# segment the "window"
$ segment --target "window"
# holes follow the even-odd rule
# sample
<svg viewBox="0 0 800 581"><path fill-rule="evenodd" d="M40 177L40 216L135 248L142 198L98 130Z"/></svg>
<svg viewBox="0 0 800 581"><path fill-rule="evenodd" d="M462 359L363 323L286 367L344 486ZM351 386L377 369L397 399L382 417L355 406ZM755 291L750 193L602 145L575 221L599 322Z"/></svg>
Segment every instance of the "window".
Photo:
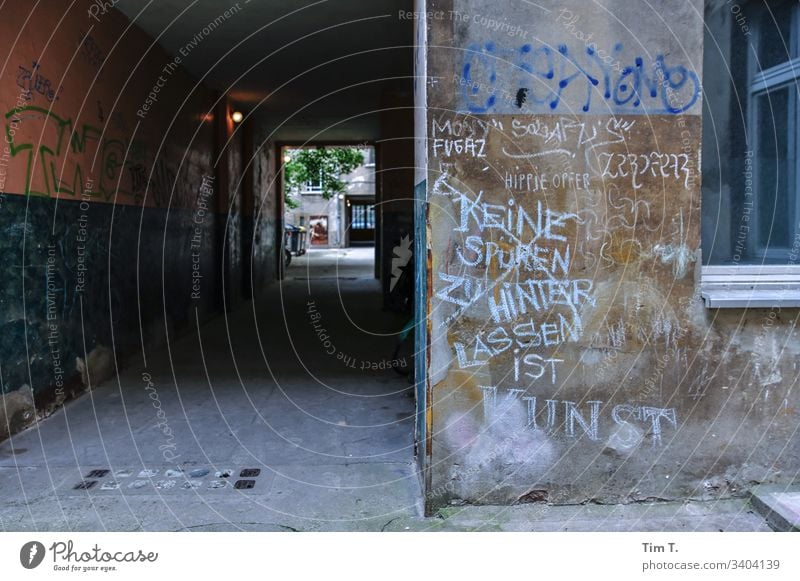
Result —
<svg viewBox="0 0 800 581"><path fill-rule="evenodd" d="M375 168L376 165L375 160L375 152L374 147L369 147L361 150L364 155L364 167L371 168Z"/></svg>
<svg viewBox="0 0 800 581"><path fill-rule="evenodd" d="M352 216L351 229L356 230L371 230L375 228L375 211L374 206L370 205L354 204L352 207Z"/></svg>
<svg viewBox="0 0 800 581"><path fill-rule="evenodd" d="M800 8L796 0L771 1L757 0L741 4L708 0L706 4L706 29L704 63L703 192L703 267L702 294L710 307L777 306L800 306L800 174L798 163L800 101L798 91L800 76Z"/></svg>
<svg viewBox="0 0 800 581"><path fill-rule="evenodd" d="M771 8L763 7L752 15L757 19L755 31L757 49L752 51L750 62L749 119L749 134L753 149L754 224L749 255L756 260L762 259L766 262L782 262L789 258L798 222L798 181L797 160L798 78L800 74L800 61L797 50L797 2L784 1Z"/></svg>
<svg viewBox="0 0 800 581"><path fill-rule="evenodd" d="M323 188L322 183L322 169L320 172L319 179L306 182L303 193L318 193L322 192Z"/></svg>

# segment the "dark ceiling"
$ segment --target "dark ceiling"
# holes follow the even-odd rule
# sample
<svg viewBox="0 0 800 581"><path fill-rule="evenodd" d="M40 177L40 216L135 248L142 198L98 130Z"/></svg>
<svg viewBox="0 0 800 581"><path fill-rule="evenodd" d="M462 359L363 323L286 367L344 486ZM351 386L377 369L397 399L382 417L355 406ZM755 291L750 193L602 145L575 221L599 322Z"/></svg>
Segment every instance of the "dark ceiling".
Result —
<svg viewBox="0 0 800 581"><path fill-rule="evenodd" d="M278 138L304 138L311 132L333 126L329 134L354 139L376 139L378 123L377 115L368 112L380 109L384 91L410 91L413 72L413 29L411 20L399 18L399 11L410 9L411 0L238 0L120 0L116 7L154 38L172 55L202 36L182 61L191 74L209 87L228 92L241 109L253 112L263 127L281 127ZM238 11L227 18L218 19L227 10L238 4ZM217 18L218 26L206 35L201 31Z"/></svg>

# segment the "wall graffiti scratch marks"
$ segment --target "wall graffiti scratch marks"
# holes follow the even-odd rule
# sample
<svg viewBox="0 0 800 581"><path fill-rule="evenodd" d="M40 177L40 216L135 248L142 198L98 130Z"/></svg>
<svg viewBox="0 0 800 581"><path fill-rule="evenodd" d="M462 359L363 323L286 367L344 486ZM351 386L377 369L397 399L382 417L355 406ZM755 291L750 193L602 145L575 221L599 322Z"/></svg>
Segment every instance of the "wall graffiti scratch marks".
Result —
<svg viewBox="0 0 800 581"><path fill-rule="evenodd" d="M442 365L459 385L468 384L470 402L481 392L484 418L474 420L489 432L497 422L498 410L517 406L513 422L507 418L500 421L548 440L579 438L625 454L649 445L659 446L678 425L678 408L661 402L664 393L657 387L667 363L681 355L688 327L658 288L669 275L684 276L694 258L684 205L663 198L666 191L687 202L695 195L696 179L692 156L677 149L672 118L662 116L656 121L612 113L585 116L550 111L546 114L499 114L433 113L430 118L430 158L439 162L429 181L435 221L432 297L437 315L432 325L445 336L446 348L441 350ZM591 367L609 355L598 352L582 357L594 349L612 352L629 364L637 352L656 366L655 380L638 386L614 373ZM482 158L466 147L441 145L466 139L481 140ZM609 396L605 390L616 382L624 395ZM530 90L525 104L536 95Z"/></svg>
<svg viewBox="0 0 800 581"><path fill-rule="evenodd" d="M55 87L52 81L42 74L40 65L37 61L33 61L30 68L21 65L18 67L17 84L23 91L23 96L25 100L32 101L37 94L44 97L50 103L58 99L58 93L62 87Z"/></svg>
<svg viewBox="0 0 800 581"><path fill-rule="evenodd" d="M653 254L661 260L662 264L671 264L673 268L673 275L676 280L684 278L688 274L689 265L696 261L695 253L687 246L685 232L683 209L680 210L678 223L674 225L672 234L673 242L665 245L659 244L655 245L653 249Z"/></svg>
<svg viewBox="0 0 800 581"><path fill-rule="evenodd" d="M690 156L685 153L665 153L654 151L647 154L617 153L603 152L598 154L598 160L602 168L601 177L610 179L625 178L630 177L631 186L636 190L641 189L643 185L641 177L649 174L653 177L683 181L684 187L688 189L693 174Z"/></svg>
<svg viewBox="0 0 800 581"><path fill-rule="evenodd" d="M550 113L562 109L568 95L578 103L583 112L610 112L679 114L690 109L699 99L701 92L700 80L695 72L680 64L668 64L666 55L658 54L647 65L643 55L632 56L628 65L621 68L609 66L591 46L576 50L563 43L554 47L544 43L537 45L528 43L513 47L501 46L493 42L468 44L461 67L461 94L466 108L473 113L490 113L495 111L498 104L498 94L503 87L523 87L527 89L524 103L530 110ZM625 49L621 42L615 46L618 52Z"/></svg>
<svg viewBox="0 0 800 581"><path fill-rule="evenodd" d="M715 330L733 324L733 318L710 320L696 291L701 237L702 42L698 2L670 6L668 29L645 8L624 0L599 5L572 0L504 6L501 12L513 21L528 22L531 37L511 39L473 21L430 22L428 73L441 81L426 90L426 139L419 143L419 159L427 159L427 222L430 258L427 270L429 311L427 419L432 438L428 461L431 485L448 491L429 503L432 508L451 503L583 502L590 499L615 502L678 494L692 486L695 474L680 474L658 458L679 461L709 432L705 424L728 394L711 389L727 379L712 375L736 350L718 353L702 345L728 338ZM754 401L780 404L766 360L752 376L742 376L751 388L745 400L731 403L731 411L742 412ZM561 9L587 25L580 34L554 20ZM478 4L457 0L453 6L477 10Z"/></svg>
<svg viewBox="0 0 800 581"><path fill-rule="evenodd" d="M501 397L496 386L481 386L484 421L489 422L497 421L498 417L504 414L517 402L522 402L526 410L526 419L525 428L544 432L549 435L560 433L571 438L582 436L596 442L602 439L605 426L603 411L609 415L615 429L615 434L619 435L618 427L634 426L634 433L647 432L654 447L663 445L664 426L678 427L676 409L627 404L619 404L612 407L603 406L604 402L595 400L578 403L573 401L548 398L544 399L537 396L525 395L525 390L514 388L504 389Z"/></svg>
<svg viewBox="0 0 800 581"><path fill-rule="evenodd" d="M527 120L513 119L511 135L514 139L524 138L529 136L542 138L547 145L554 143L569 145L574 148L587 146L591 149L603 146L625 143L630 132L636 124L636 120L626 120L614 117L592 120L568 117L561 117L554 121L539 117Z"/></svg>
<svg viewBox="0 0 800 581"><path fill-rule="evenodd" d="M101 128L86 123L75 124L72 119L63 118L46 108L30 105L13 108L6 113L5 133L12 157L25 156L25 188L23 193L27 195L53 197L66 196L77 197L84 193L101 197L107 201L116 196L128 196L138 203L142 201L149 185L157 205L165 203L177 181L176 174L163 159L159 159L148 183L148 168L143 164L141 147L126 140L104 137ZM19 137L23 120L26 132L31 138L28 142ZM86 185L93 176L97 176L96 188L89 189ZM83 160L91 160L88 168Z"/></svg>
<svg viewBox="0 0 800 581"><path fill-rule="evenodd" d="M552 155L567 155L574 158L576 154L566 149L559 148L551 150L538 151L527 153L514 153L507 151L505 147L503 147L502 151L504 155L512 159L520 160L525 159L529 160Z"/></svg>
<svg viewBox="0 0 800 581"><path fill-rule="evenodd" d="M513 159L534 159L537 153L560 154L575 158L577 151L583 150L588 167L594 167L593 161L596 161L595 149L626 143L637 120L621 119L614 116L607 119L588 120L577 117L563 116L555 120L538 117L526 120L512 119L510 136L515 142L515 152L509 152L504 146L503 153ZM529 142L530 146L519 145L520 140ZM528 148L535 150L531 153L525 153ZM552 148L557 147L543 152L542 148Z"/></svg>
<svg viewBox="0 0 800 581"><path fill-rule="evenodd" d="M701 399L706 396L707 389L712 380L716 377L717 373L716 369L709 377L709 362L705 361L699 374L694 374L691 378L688 390L688 396L696 401ZM689 367L688 357L684 364L684 366L688 371Z"/></svg>
<svg viewBox="0 0 800 581"><path fill-rule="evenodd" d="M14 108L6 113L6 140L10 145L12 157L27 153L25 195L54 196L61 194L76 196L85 191L84 171L81 165L72 160L62 159L62 164L57 164L58 158L65 158L67 153L85 153L89 147L102 147L101 177L106 178L113 172L118 152L123 144L113 141L100 144L101 129L84 123L80 128L74 128L71 120L62 118L47 109L35 106L27 106L20 108ZM20 142L16 134L23 119L27 129L33 120L40 120L51 124L37 133L43 136L37 149L32 141ZM73 166L71 176L64 166L69 160ZM37 131L28 129L29 133L36 135ZM63 174L59 169L65 169Z"/></svg>
<svg viewBox="0 0 800 581"><path fill-rule="evenodd" d="M439 271L434 297L457 308L443 323L448 325L481 302L480 312L488 312L493 328L479 331L471 340L457 340L452 344L459 367L463 369L478 367L503 354L513 355L514 381L543 381L556 383L558 366L564 360L536 353L542 349L549 349L567 341L577 342L582 334L581 307L594 304L592 280L583 278L573 278L571 274L572 251L567 232L578 222L578 216L570 212L552 210L539 199L519 202L510 196L504 205L486 202L489 193L480 190L473 196L467 195L449 182L451 165L443 165L433 188L433 195L448 198L452 204L455 223L451 230L464 236L455 245L454 259L460 270L456 273Z"/></svg>
<svg viewBox="0 0 800 581"><path fill-rule="evenodd" d="M460 195L460 191L449 184L450 172L454 164L444 163L440 163L439 175L433 183L432 190L432 195L436 196L449 197L455 195Z"/></svg>
<svg viewBox="0 0 800 581"><path fill-rule="evenodd" d="M80 37L79 44L78 55L88 64L94 68L100 68L106 60L106 56L93 37L88 32L84 32Z"/></svg>

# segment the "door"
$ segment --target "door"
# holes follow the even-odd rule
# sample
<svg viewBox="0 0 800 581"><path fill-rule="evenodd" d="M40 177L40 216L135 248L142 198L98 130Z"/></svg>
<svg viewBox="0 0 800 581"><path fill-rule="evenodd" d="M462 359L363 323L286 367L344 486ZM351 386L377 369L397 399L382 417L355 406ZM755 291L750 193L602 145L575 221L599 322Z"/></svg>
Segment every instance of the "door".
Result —
<svg viewBox="0 0 800 581"><path fill-rule="evenodd" d="M375 238L375 208L374 199L367 200L363 199L348 198L347 202L347 206L349 245L369 245L374 244Z"/></svg>

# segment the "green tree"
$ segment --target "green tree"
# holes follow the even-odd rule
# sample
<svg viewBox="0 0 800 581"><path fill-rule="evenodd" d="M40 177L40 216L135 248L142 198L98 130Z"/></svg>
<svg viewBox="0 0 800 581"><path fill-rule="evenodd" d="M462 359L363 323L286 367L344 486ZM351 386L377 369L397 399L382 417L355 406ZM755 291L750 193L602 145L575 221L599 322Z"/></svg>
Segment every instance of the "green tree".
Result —
<svg viewBox="0 0 800 581"><path fill-rule="evenodd" d="M356 148L338 147L320 147L316 148L286 149L289 160L284 165L285 202L286 206L293 209L299 207L299 202L293 198L293 194L299 191L308 183L321 183L321 193L325 199L329 199L345 191L346 185L341 177L352 172L364 163L364 154Z"/></svg>

